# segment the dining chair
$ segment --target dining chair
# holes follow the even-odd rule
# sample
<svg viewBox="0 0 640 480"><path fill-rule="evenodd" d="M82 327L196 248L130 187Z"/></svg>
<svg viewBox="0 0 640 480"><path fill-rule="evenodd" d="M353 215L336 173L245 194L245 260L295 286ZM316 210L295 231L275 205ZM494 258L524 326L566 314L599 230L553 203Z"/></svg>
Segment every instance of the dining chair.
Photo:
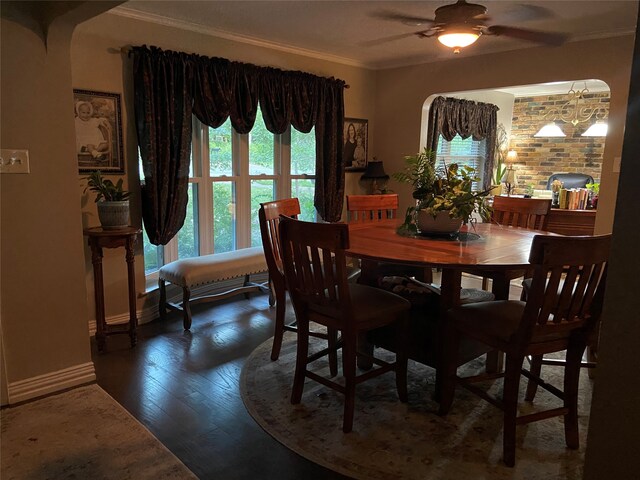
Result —
<svg viewBox="0 0 640 480"><path fill-rule="evenodd" d="M272 307L275 301L276 315L274 330L274 337L270 360L274 361L278 359L281 349L284 331L298 331L295 324L286 325L285 321L286 307L286 294L287 290L282 261L282 254L280 250L279 233L278 227L281 216L296 218L300 213L300 207L298 198L290 198L261 203L258 213L262 242L269 273L269 282L272 292L269 298L269 302ZM337 372L337 356L332 355L330 359L331 371L334 376ZM308 334L319 338L328 339L328 333L312 331Z"/></svg>
<svg viewBox="0 0 640 480"><path fill-rule="evenodd" d="M545 231L547 230L548 217L551 207L551 199L526 198L503 196L496 196L493 200L491 222L496 224ZM482 278L482 290L488 290L488 279L493 277L486 273ZM522 276L527 272L514 272L512 280Z"/></svg>
<svg viewBox="0 0 640 480"><path fill-rule="evenodd" d="M526 198L503 196L496 196L493 200L491 221L497 224L546 231L547 227L548 217L551 206L551 199Z"/></svg>
<svg viewBox="0 0 640 480"><path fill-rule="evenodd" d="M283 266L290 297L295 311L298 328L296 364L291 399L291 404L298 404L302 400L305 378L309 378L345 395L343 422L343 430L346 434L352 430L353 424L356 385L368 379L395 370L397 393L401 401L407 402L407 357L403 350L398 351L394 363L371 358L378 368L356 376L356 356L363 354L357 350L357 337L372 329L393 324L400 343L406 341L408 312L411 304L401 297L376 288L348 282L345 251L349 246L349 235L348 226L344 224L325 224L305 222L283 216L280 221L279 228ZM342 369L344 384L332 380L310 369L309 365L321 357L342 348ZM328 348L309 356L309 327L310 321L326 326L330 334ZM342 337L341 342L336 342L338 330Z"/></svg>
<svg viewBox="0 0 640 480"><path fill-rule="evenodd" d="M446 415L452 404L457 383L501 409L503 413L503 461L508 466L515 465L516 426L556 416L564 416L565 441L569 448L576 449L579 445L577 404L580 361L589 337L596 328L604 294L604 280L612 235L585 237L571 237L539 235L534 237L529 258L533 270L531 290L526 302L506 300L464 305L450 309L447 313L447 328L444 355L444 366L440 413ZM471 338L506 353L506 371L493 377L504 376L503 399L494 398L473 383L491 378L485 375L463 378L457 376L457 353L461 338ZM517 412L519 385L521 374L564 401L561 407L519 416ZM543 381L538 372L524 369L523 365L526 355L538 356L567 349L567 362L564 372L564 385L562 390Z"/></svg>
<svg viewBox="0 0 640 480"><path fill-rule="evenodd" d="M347 211L347 223L365 223L374 222L386 219L393 219L397 217L397 211L399 207L399 199L398 194L377 194L375 195L346 195ZM421 281L430 283L432 280L432 269L387 263L382 263L378 262L375 268L375 276L381 278L386 276L399 275L405 275L410 277L414 277Z"/></svg>
<svg viewBox="0 0 640 480"><path fill-rule="evenodd" d="M275 301L276 314L273 345L270 359L275 362L279 357L284 331L296 331L295 325L285 325L286 301L286 284L282 264L282 257L279 247L278 234L278 225L280 221L280 215L295 218L300 214L300 207L298 198L291 198L262 203L258 211L258 215L262 242L269 273L269 282L272 293L269 298L269 303L272 307Z"/></svg>

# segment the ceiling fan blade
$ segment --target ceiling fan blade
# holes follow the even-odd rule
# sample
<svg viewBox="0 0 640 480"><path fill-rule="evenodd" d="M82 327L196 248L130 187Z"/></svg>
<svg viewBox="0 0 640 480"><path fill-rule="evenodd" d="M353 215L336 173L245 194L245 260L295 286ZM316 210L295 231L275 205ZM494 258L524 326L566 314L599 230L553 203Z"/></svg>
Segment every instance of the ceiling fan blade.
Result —
<svg viewBox="0 0 640 480"><path fill-rule="evenodd" d="M382 10L371 13L371 17L380 19L385 20L394 21L402 23L406 25L415 26L425 25L434 23L434 20L432 19L401 14L397 12L385 10Z"/></svg>
<svg viewBox="0 0 640 480"><path fill-rule="evenodd" d="M536 20L548 19L555 16L554 12L547 8L537 5L517 4L509 7L504 11L495 15L495 19L500 22L511 23Z"/></svg>
<svg viewBox="0 0 640 480"><path fill-rule="evenodd" d="M568 40L569 36L568 34L538 31L498 25L494 25L486 28L486 35L506 36L532 42L554 46L559 46L563 44Z"/></svg>
<svg viewBox="0 0 640 480"><path fill-rule="evenodd" d="M376 46L414 36L424 32L429 32L426 30L422 32L410 32L381 38L362 42L359 43L360 46L367 47Z"/></svg>

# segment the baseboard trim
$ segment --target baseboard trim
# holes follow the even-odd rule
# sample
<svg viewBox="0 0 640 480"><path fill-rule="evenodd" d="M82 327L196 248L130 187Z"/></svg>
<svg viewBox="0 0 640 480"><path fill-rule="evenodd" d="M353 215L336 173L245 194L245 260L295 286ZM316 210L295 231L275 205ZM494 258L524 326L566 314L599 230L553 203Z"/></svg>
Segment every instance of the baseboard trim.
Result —
<svg viewBox="0 0 640 480"><path fill-rule="evenodd" d="M13 404L45 395L80 385L95 381L96 379L95 371L93 361L82 364L19 381L8 384L8 398L9 404Z"/></svg>

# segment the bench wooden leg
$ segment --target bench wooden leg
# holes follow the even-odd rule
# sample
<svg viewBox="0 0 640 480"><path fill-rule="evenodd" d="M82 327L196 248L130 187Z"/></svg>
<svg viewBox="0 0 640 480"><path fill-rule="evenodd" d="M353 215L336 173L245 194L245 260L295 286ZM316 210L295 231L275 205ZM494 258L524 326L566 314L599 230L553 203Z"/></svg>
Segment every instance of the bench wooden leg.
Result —
<svg viewBox="0 0 640 480"><path fill-rule="evenodd" d="M166 291L165 280L159 279L158 283L159 287L159 292L160 296L159 301L159 316L162 321L166 320Z"/></svg>
<svg viewBox="0 0 640 480"><path fill-rule="evenodd" d="M183 287L183 302L182 306L183 310L183 326L185 330L189 330L192 322L190 306L189 299L190 301L190 289L187 287Z"/></svg>
<svg viewBox="0 0 640 480"><path fill-rule="evenodd" d="M248 274L244 276L244 281L243 286L245 287L249 285L250 281L250 274L249 276ZM250 297L250 293L248 292L244 294L245 299L249 299Z"/></svg>

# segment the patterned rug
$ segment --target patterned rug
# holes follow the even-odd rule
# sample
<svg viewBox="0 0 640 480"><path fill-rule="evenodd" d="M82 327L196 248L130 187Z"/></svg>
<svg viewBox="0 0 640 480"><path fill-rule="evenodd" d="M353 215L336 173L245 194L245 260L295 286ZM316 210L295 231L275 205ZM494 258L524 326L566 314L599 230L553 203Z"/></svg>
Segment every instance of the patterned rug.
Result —
<svg viewBox="0 0 640 480"><path fill-rule="evenodd" d="M15 407L3 409L1 413L1 463L0 476L3 480L62 479L139 480L196 479L195 475L191 472L143 426L96 384L82 387Z"/></svg>
<svg viewBox="0 0 640 480"><path fill-rule="evenodd" d="M516 468L507 468L502 462L502 416L498 409L459 387L452 408L446 418L436 415L438 405L432 399L435 377L434 369L409 361L409 402L403 405L397 398L393 373L386 374L356 386L356 407L353 433L342 434L343 395L307 379L301 405L290 405L290 397L295 358L295 333L286 333L281 356L277 362L270 361L271 340L264 343L249 356L242 372L240 388L245 406L262 428L284 445L308 459L342 474L359 479L524 479L528 480L581 479L582 475L592 385L584 369L580 380L580 450L570 450L565 447L562 416L517 427ZM560 405L557 399L540 388L533 404L522 402L521 414ZM543 377L558 387L562 387L562 367L543 367ZM479 359L466 365L459 373L466 375L480 372L483 364ZM502 381L486 383L492 393L501 393ZM315 369L319 373L329 371L326 362L319 360ZM521 387L521 401L525 384L523 380ZM375 354L388 353L377 349Z"/></svg>

